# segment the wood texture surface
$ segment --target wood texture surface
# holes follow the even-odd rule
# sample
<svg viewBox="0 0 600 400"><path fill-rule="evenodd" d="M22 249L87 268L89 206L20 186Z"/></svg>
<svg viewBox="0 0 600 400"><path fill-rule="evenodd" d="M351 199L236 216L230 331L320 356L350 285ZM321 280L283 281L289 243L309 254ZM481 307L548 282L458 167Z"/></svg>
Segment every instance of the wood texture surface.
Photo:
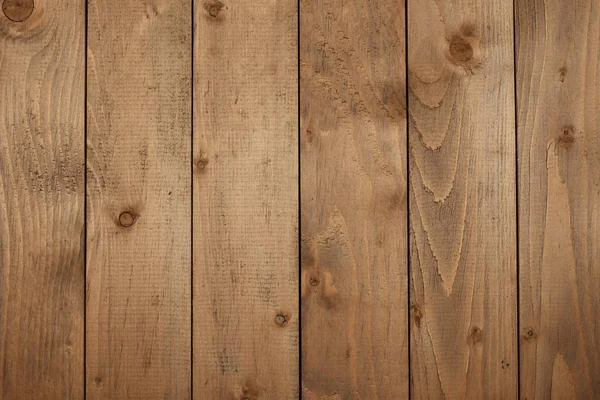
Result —
<svg viewBox="0 0 600 400"><path fill-rule="evenodd" d="M579 399L596 398L600 392L600 250L600 138L598 131L600 124L600 1L518 0L516 4L518 132L520 221L520 303L521 377L522 399Z"/></svg>
<svg viewBox="0 0 600 400"><path fill-rule="evenodd" d="M82 243L84 235L84 99L85 47L85 3L81 0L37 0L34 9L33 2L3 1L0 13L0 399L58 399L83 398L84 336L84 255Z"/></svg>
<svg viewBox="0 0 600 400"><path fill-rule="evenodd" d="M513 399L517 397L516 211L513 34L513 1L408 0L408 33L410 178L411 268L411 377L413 398L437 399L483 398Z"/></svg>
<svg viewBox="0 0 600 400"><path fill-rule="evenodd" d="M87 399L157 398L186 399L191 397L191 183L191 2L162 0L144 2L135 0L90 0L88 8L88 135L87 168L88 190L87 240Z"/></svg>
<svg viewBox="0 0 600 400"><path fill-rule="evenodd" d="M600 0L287 0L88 0L9 0L0 0L0 399L139 399L324 400L369 399L591 399L600 393L600 41Z"/></svg>
<svg viewBox="0 0 600 400"><path fill-rule="evenodd" d="M299 394L298 375L299 318L298 305L298 233L297 8L296 0L253 2L234 0L223 3L217 0L195 1L194 69L194 297L194 398L202 399L295 399Z"/></svg>
<svg viewBox="0 0 600 400"><path fill-rule="evenodd" d="M404 1L391 0L380 1L301 0L300 4L301 94L301 203L302 333L303 399L373 399L406 398L408 393L407 286L406 113Z"/></svg>

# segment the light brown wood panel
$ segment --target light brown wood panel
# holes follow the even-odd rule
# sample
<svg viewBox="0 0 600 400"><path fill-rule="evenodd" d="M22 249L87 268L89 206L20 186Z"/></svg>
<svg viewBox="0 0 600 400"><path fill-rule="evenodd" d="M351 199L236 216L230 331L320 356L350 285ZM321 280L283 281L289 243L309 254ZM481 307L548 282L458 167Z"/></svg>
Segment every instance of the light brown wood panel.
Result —
<svg viewBox="0 0 600 400"><path fill-rule="evenodd" d="M516 4L518 126L520 238L520 294L521 386L523 399L575 399L594 398L600 391L600 253L600 136L598 131L600 127L600 1L518 0Z"/></svg>
<svg viewBox="0 0 600 400"><path fill-rule="evenodd" d="M513 5L511 0L486 1L478 0L408 0L409 133L410 207L411 239L411 367L412 397L422 399L492 398L512 399L517 397L516 213L513 29Z"/></svg>
<svg viewBox="0 0 600 400"><path fill-rule="evenodd" d="M191 42L192 30L191 1L90 0L88 15L88 136L87 167L88 189L87 242L87 399L150 398L186 399L191 397L191 133Z"/></svg>
<svg viewBox="0 0 600 400"><path fill-rule="evenodd" d="M404 1L390 0L380 1L302 0L300 4L301 94L301 195L302 341L302 391L305 399L403 399L408 395L407 274L406 115L405 54L405 18Z"/></svg>
<svg viewBox="0 0 600 400"><path fill-rule="evenodd" d="M199 399L292 399L298 397L298 348L299 344L298 277L298 234L297 5L296 0L273 0L257 2L242 0L195 0L194 71L194 270L193 274L194 288L194 365L194 398Z"/></svg>
<svg viewBox="0 0 600 400"><path fill-rule="evenodd" d="M84 79L85 67L85 2L81 0L38 0L34 2L5 0L0 11L0 399L60 399L83 398L84 335Z"/></svg>

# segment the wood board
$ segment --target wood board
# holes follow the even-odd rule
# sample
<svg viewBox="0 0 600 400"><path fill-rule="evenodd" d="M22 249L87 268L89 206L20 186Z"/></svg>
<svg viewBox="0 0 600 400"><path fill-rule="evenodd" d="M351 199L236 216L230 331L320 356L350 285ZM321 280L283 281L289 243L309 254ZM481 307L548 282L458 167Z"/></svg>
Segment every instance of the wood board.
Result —
<svg viewBox="0 0 600 400"><path fill-rule="evenodd" d="M85 62L85 3L80 0L42 0L21 2L5 0L0 13L0 399L35 398L42 392L48 398L82 398L84 389L84 234L84 146Z"/></svg>
<svg viewBox="0 0 600 400"><path fill-rule="evenodd" d="M302 364L302 391L304 399L389 398L406 398L408 391L407 270L406 111L404 3L399 1L358 1L348 3L336 0L300 0L300 89L301 202Z"/></svg>
<svg viewBox="0 0 600 400"><path fill-rule="evenodd" d="M595 397L600 389L600 335L599 309L600 291L600 251L597 244L600 237L600 140L598 135L600 106L598 70L600 31L600 1L578 1L574 2L519 0L516 4L516 45L518 125L520 245L520 318L521 396L528 399L579 399Z"/></svg>
<svg viewBox="0 0 600 400"><path fill-rule="evenodd" d="M297 109L298 105L297 68L297 7L293 0L253 3L240 0L223 3L217 0L197 0L195 4L194 67L194 165L193 170L194 232L194 397L201 399L221 398L242 399L293 399L298 397L299 314L298 309L298 188Z"/></svg>
<svg viewBox="0 0 600 400"><path fill-rule="evenodd" d="M409 161L410 222L411 380L412 398L491 398L514 399L518 394L517 379L516 222L515 123L512 1L408 0Z"/></svg>
<svg viewBox="0 0 600 400"><path fill-rule="evenodd" d="M87 359L87 398L168 398L185 399L191 396L191 153L191 1L158 0L146 3L132 0L92 1L88 4L87 193Z"/></svg>

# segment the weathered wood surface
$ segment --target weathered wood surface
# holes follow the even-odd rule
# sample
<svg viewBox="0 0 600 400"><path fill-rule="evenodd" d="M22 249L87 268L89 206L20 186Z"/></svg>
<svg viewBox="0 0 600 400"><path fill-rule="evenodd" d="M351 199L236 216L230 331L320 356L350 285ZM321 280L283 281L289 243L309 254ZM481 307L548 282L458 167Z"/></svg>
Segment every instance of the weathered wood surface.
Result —
<svg viewBox="0 0 600 400"><path fill-rule="evenodd" d="M90 0L88 8L88 132L87 169L88 191L87 240L87 398L97 399L148 398L186 399L191 397L191 91L191 1Z"/></svg>
<svg viewBox="0 0 600 400"><path fill-rule="evenodd" d="M85 4L83 0L37 0L34 9L33 1L5 0L0 11L0 399L35 399L39 398L52 399L83 398L84 328L84 161Z"/></svg>
<svg viewBox="0 0 600 400"><path fill-rule="evenodd" d="M194 360L194 398L199 399L295 399L299 394L298 225L298 165L297 5L295 0L261 2L197 0L195 4L194 67L194 263Z"/></svg>
<svg viewBox="0 0 600 400"><path fill-rule="evenodd" d="M303 399L406 398L408 393L407 282L406 113L404 2L395 0L346 2L338 0L302 0L300 4L301 116L301 209L302 335Z"/></svg>
<svg viewBox="0 0 600 400"><path fill-rule="evenodd" d="M252 3L236 0L89 0L87 7L83 0L0 0L0 399L153 399L311 399L592 399L600 390L600 154L599 125L600 0L407 0L355 0L289 0Z"/></svg>
<svg viewBox="0 0 600 400"><path fill-rule="evenodd" d="M600 246L600 137L598 132L600 125L600 5L600 1L518 0L516 4L517 68L520 240L520 284L521 396L525 399L584 399L597 397L600 391Z"/></svg>
<svg viewBox="0 0 600 400"><path fill-rule="evenodd" d="M410 221L411 225L411 397L436 399L483 398L513 399L517 397L516 211L513 34L513 1L408 0L408 33Z"/></svg>

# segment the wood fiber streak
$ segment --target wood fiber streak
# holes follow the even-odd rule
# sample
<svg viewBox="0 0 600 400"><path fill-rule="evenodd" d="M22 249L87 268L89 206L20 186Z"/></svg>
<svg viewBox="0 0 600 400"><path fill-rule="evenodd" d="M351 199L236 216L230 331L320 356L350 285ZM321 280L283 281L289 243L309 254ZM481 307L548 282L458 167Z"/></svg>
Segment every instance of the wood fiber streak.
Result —
<svg viewBox="0 0 600 400"><path fill-rule="evenodd" d="M191 395L191 284L191 44L191 1L90 0L89 4L88 57L88 133L87 298L87 399L188 399Z"/></svg>
<svg viewBox="0 0 600 400"><path fill-rule="evenodd" d="M596 398L600 392L600 249L600 136L598 132L600 125L600 1L518 0L516 4L518 132L520 221L520 294L521 386L523 399L581 399Z"/></svg>
<svg viewBox="0 0 600 400"><path fill-rule="evenodd" d="M81 0L37 0L34 10L31 4L4 1L0 17L0 399L66 399L83 397L84 312L84 123L85 3Z"/></svg>
<svg viewBox="0 0 600 400"><path fill-rule="evenodd" d="M478 0L408 0L409 129L411 298L411 379L412 397L419 399L513 399L517 397L516 210L513 33L513 0L486 1Z"/></svg>
<svg viewBox="0 0 600 400"><path fill-rule="evenodd" d="M402 399L408 396L407 278L406 111L404 1L388 0L382 1L300 0L301 100L301 188L302 348L302 394L306 400L363 399Z"/></svg>
<svg viewBox="0 0 600 400"><path fill-rule="evenodd" d="M297 4L295 0L272 0L256 2L241 0L195 0L194 69L194 279L194 398L199 399L298 399L299 310L298 303L298 165Z"/></svg>

